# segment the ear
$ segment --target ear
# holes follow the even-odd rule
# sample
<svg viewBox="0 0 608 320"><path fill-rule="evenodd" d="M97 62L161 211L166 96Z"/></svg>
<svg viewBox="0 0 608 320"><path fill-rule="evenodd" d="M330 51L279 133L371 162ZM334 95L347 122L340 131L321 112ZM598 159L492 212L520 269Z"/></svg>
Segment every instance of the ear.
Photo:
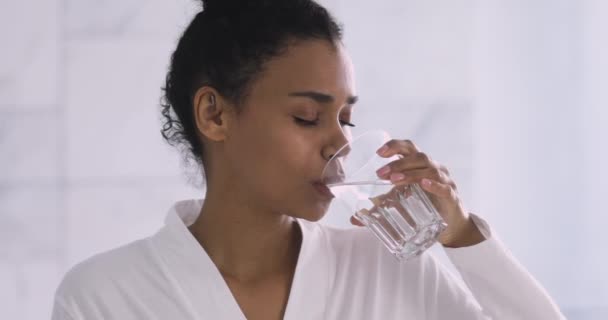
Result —
<svg viewBox="0 0 608 320"><path fill-rule="evenodd" d="M193 103L197 129L198 133L213 141L221 141L226 139L229 125L231 118L231 107L225 99L214 89L207 86L205 86L198 89L195 94Z"/></svg>

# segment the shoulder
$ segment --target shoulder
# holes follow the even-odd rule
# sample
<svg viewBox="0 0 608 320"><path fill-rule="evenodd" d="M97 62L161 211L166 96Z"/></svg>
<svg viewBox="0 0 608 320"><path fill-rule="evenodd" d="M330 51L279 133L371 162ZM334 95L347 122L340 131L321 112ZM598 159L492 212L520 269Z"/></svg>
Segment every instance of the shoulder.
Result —
<svg viewBox="0 0 608 320"><path fill-rule="evenodd" d="M424 314L435 307L438 301L468 301L468 297L461 284L456 280L455 275L450 272L431 251L427 250L419 256L405 261L400 261L388 251L380 241L367 228L359 227L340 228L324 225L317 227L322 231L326 239L330 261L329 265L333 291L339 293L362 297L368 302L381 304L383 298L398 299L403 303L394 311L400 314Z"/></svg>
<svg viewBox="0 0 608 320"><path fill-rule="evenodd" d="M68 299L80 296L93 295L109 291L113 291L122 286L128 286L129 283L137 282L146 272L153 272L158 261L150 248L148 239L141 239L117 248L97 254L73 266L64 276L57 290L56 295L57 299Z"/></svg>
<svg viewBox="0 0 608 320"><path fill-rule="evenodd" d="M370 231L365 228L356 226L343 228L319 224L318 227L324 235L325 240L330 254L338 268L346 268L352 273L363 275L369 275L370 271L376 272L380 275L393 275L389 278L400 276L409 278L413 277L418 281L425 282L437 280L439 274L443 274L447 270L430 251L426 251L419 256L405 261L400 261L384 247L384 245Z"/></svg>

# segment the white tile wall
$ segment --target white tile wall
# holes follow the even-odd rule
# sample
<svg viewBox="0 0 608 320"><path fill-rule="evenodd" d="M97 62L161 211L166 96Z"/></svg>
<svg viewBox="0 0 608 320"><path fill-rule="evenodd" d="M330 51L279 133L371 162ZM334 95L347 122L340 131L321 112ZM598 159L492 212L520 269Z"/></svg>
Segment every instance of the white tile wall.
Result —
<svg viewBox="0 0 608 320"><path fill-rule="evenodd" d="M2 24L0 31L0 40L2 44L2 59L0 59L0 110L7 108L12 108L16 105L21 109L29 107L37 107L52 108L56 106L59 93L57 79L59 70L61 38L60 22L58 13L61 8L58 0L33 0L31 1L1 1L0 6L0 20Z"/></svg>
<svg viewBox="0 0 608 320"><path fill-rule="evenodd" d="M373 5L364 1L343 1L338 15L345 23L345 42L351 53L356 70L358 86L362 96L361 104L377 107L386 97L404 99L470 98L470 60L472 21L474 14L472 1L459 1L455 2L436 0L432 1L384 1L380 4Z"/></svg>
<svg viewBox="0 0 608 320"><path fill-rule="evenodd" d="M159 104L163 82L172 48L171 42L135 39L127 40L119 40L105 39L83 40L68 45L69 57L67 68L67 89L69 93L66 100L66 152L67 176L71 180L80 178L134 176L145 177L156 176L165 177L174 175L179 169L179 160L174 151L165 145L160 134L160 109Z"/></svg>
<svg viewBox="0 0 608 320"><path fill-rule="evenodd" d="M130 181L126 180L118 180L105 183L80 183L71 185L66 191L67 206L66 211L66 244L67 264L72 265L96 253L114 248L155 233L164 223L165 217L170 206L177 200L203 197L203 191L193 189L185 186L176 179L160 179L156 178L146 179L137 178Z"/></svg>
<svg viewBox="0 0 608 320"><path fill-rule="evenodd" d="M119 38L143 38L147 37L156 39L175 40L175 35L180 33L200 6L199 1L183 0L174 1L158 0L139 1L133 0L115 0L105 1L83 0L66 0L65 7L66 33L73 39L108 38L114 39Z"/></svg>
<svg viewBox="0 0 608 320"><path fill-rule="evenodd" d="M22 302L17 291L17 269L21 266L13 259L9 260L5 259L0 262L0 319L11 319L18 315L18 304Z"/></svg>
<svg viewBox="0 0 608 320"><path fill-rule="evenodd" d="M60 256L62 246L60 232L62 227L61 213L59 212L62 200L62 193L60 187L53 185L20 185L0 188L0 225L2 225L2 233L0 233L0 256L20 260L27 260L31 258L39 258L52 259Z"/></svg>
<svg viewBox="0 0 608 320"><path fill-rule="evenodd" d="M20 271L22 277L21 290L22 292L20 304L17 315L20 315L22 319L32 320L49 319L49 310L52 310L53 300L48 298L53 296L62 276L63 269L58 262L51 260L34 260L23 265ZM12 316L10 319L14 319Z"/></svg>
<svg viewBox="0 0 608 320"><path fill-rule="evenodd" d="M0 183L30 183L55 181L59 174L59 155L60 149L59 134L61 129L57 112L51 109L33 109L29 108L25 110L0 111L0 152L2 156L2 166L0 166Z"/></svg>
<svg viewBox="0 0 608 320"><path fill-rule="evenodd" d="M62 192L59 186L50 184L34 182L0 187L0 319L41 319L48 318L53 291L56 287L61 275L60 268L64 256L63 225L64 220L61 212Z"/></svg>

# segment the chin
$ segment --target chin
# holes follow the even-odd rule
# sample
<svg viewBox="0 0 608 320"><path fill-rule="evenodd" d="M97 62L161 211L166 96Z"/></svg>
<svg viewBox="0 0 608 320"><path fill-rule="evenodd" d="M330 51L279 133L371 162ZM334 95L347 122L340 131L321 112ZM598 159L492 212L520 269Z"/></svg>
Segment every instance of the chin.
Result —
<svg viewBox="0 0 608 320"><path fill-rule="evenodd" d="M321 202L313 203L315 202L307 204L303 209L297 210L297 214L292 216L299 218L307 220L307 221L316 222L322 219L326 214L330 206L330 202Z"/></svg>

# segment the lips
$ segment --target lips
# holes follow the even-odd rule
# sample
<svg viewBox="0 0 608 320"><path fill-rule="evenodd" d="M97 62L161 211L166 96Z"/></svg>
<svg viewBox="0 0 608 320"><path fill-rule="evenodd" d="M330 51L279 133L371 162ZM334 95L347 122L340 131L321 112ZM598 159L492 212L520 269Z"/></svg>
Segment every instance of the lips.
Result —
<svg viewBox="0 0 608 320"><path fill-rule="evenodd" d="M335 196L327 186L327 185L319 181L317 181L313 183L313 185L318 192L319 193L324 196L328 198L334 198Z"/></svg>

